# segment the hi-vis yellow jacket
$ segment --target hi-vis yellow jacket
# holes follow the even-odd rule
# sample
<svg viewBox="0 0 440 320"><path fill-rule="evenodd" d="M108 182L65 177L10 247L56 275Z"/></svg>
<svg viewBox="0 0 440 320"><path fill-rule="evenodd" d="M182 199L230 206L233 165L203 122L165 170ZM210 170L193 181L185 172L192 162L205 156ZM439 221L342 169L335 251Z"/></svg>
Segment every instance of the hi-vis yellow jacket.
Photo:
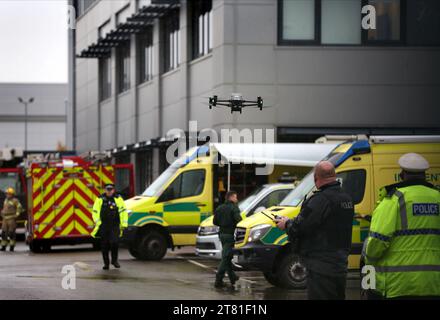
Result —
<svg viewBox="0 0 440 320"><path fill-rule="evenodd" d="M392 298L406 296L440 296L440 192L426 182L410 181L387 187L388 193L373 213L369 236L366 248L366 263L374 266L376 271L376 288L385 298Z"/></svg>
<svg viewBox="0 0 440 320"><path fill-rule="evenodd" d="M101 225L101 210L103 203L103 196L99 196L95 201L92 212L92 216L95 224L95 227L91 234L93 237L97 237L98 232ZM119 214L120 218L120 235L122 236L123 229L127 228L128 224L128 214L123 198L120 196L115 196L114 200L118 209Z"/></svg>

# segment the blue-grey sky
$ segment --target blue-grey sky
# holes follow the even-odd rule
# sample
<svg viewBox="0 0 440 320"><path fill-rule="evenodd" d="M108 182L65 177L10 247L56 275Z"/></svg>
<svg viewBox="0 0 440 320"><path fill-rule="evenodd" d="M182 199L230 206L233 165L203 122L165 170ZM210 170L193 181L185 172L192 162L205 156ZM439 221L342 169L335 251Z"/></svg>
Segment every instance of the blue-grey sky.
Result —
<svg viewBox="0 0 440 320"><path fill-rule="evenodd" d="M31 82L56 83L67 82L68 66L67 23L67 0L0 0L0 82Z"/></svg>

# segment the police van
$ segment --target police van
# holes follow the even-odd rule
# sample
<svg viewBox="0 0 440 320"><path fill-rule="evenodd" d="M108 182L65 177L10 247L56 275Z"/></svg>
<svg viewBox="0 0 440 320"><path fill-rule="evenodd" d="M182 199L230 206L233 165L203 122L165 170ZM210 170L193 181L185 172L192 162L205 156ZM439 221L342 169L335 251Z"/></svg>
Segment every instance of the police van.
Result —
<svg viewBox="0 0 440 320"><path fill-rule="evenodd" d="M436 186L440 186L440 136L370 136L339 144L323 160L328 160L335 165L338 179L342 182L342 188L351 195L355 205L355 217L353 221L352 244L351 254L349 258L349 269L358 269L361 263L360 258L363 242L368 235L370 217L380 198L379 192L382 187L399 182L400 169L397 160L404 154L412 152L418 153L425 157L430 163L430 168L426 174L426 180ZM265 277L272 285L289 288L304 288L306 279L306 270L299 257L291 249L286 232L277 228L271 217L275 215L293 218L299 214L303 200L315 190L313 172L310 172L302 181L280 204L249 217L238 224L235 233L236 241L234 255L234 262L245 269L262 271Z"/></svg>

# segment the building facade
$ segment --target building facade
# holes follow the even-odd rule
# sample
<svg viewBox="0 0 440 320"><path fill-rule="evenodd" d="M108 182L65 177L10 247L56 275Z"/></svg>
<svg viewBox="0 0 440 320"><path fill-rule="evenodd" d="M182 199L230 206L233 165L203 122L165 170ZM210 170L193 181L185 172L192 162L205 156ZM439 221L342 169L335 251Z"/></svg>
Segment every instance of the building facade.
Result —
<svg viewBox="0 0 440 320"><path fill-rule="evenodd" d="M53 151L65 147L66 143L66 113L68 94L68 84L24 83L0 83L0 148L19 148L23 150L34 151Z"/></svg>
<svg viewBox="0 0 440 320"><path fill-rule="evenodd" d="M276 140L280 142L311 141L324 134L430 134L439 132L440 72L440 4L434 0L141 0L124 1L86 0L72 1L78 12L72 49L76 56L72 61L74 108L73 145L78 150L114 150L117 161L136 163L140 180L136 190L141 191L166 165L164 156L168 132L175 128L189 131L189 121L197 121L198 132L207 127L219 131L223 128L252 128L274 129ZM242 114L231 114L228 109L207 108L208 96L228 97L235 91L252 101L261 95L269 109L245 109ZM362 29L362 19L371 12L374 8L375 29ZM370 10L362 13L364 6Z"/></svg>

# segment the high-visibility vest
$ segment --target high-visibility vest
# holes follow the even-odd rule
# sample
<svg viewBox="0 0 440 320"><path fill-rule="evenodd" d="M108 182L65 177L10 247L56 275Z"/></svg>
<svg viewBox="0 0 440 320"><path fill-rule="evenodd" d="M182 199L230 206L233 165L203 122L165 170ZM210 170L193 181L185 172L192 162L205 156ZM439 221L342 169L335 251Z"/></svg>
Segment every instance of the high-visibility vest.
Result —
<svg viewBox="0 0 440 320"><path fill-rule="evenodd" d="M440 192L426 183L409 182L389 191L387 196L382 200L373 213L370 229L370 233L366 245L366 263L373 266L376 274L376 291L380 292L384 297L389 298L407 296L440 296Z"/></svg>
<svg viewBox="0 0 440 320"><path fill-rule="evenodd" d="M92 215L95 225L94 229L91 234L94 237L96 237L102 222L101 221L101 210L103 203L103 196L96 198L92 211ZM127 228L128 226L128 213L123 198L120 196L115 196L115 201L119 214L120 219L120 223L121 237L122 235L122 229Z"/></svg>

